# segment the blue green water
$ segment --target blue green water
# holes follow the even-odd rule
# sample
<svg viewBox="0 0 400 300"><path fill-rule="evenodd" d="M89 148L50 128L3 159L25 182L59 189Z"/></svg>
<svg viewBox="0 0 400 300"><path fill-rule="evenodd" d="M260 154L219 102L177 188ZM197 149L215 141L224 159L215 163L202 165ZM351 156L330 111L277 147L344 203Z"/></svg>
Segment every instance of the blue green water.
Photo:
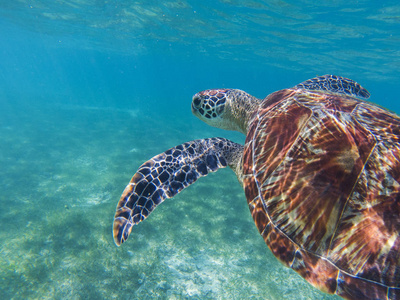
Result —
<svg viewBox="0 0 400 300"><path fill-rule="evenodd" d="M240 88L260 98L278 89L289 87L314 76L330 73L355 79L370 91L372 101L399 113L398 89L400 61L400 5L395 1L303 1L126 1L86 0L55 1L45 0L0 1L0 280L0 299L183 299L337 299L314 289L293 271L282 266L271 254L254 225L242 191L232 171L225 169L203 178L174 198L165 202L144 222L134 229L128 241L117 249L112 239L112 221L120 194L139 165L151 157L173 146L192 139L220 136L243 142L241 134L210 128L190 114L191 96L198 91L210 88Z"/></svg>

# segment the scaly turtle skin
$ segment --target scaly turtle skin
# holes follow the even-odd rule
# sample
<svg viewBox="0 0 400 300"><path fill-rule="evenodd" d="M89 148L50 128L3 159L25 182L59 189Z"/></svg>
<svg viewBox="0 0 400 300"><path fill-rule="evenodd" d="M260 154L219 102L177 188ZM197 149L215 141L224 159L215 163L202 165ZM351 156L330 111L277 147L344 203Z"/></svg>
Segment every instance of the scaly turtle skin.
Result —
<svg viewBox="0 0 400 300"><path fill-rule="evenodd" d="M285 265L292 268L314 286L325 292L336 294L347 299L400 299L400 117L364 100L369 97L369 92L352 80L336 76L326 75L303 82L292 88L278 91L261 100L239 90L226 89L202 91L193 97L192 110L195 115L212 126L239 131L246 134L245 146L220 138L197 140L182 144L156 156L141 166L124 191L118 204L114 222L114 240L118 246L127 239L133 226L146 218L151 211L162 201L175 195L201 177L222 167L229 166L233 169L244 188L248 203L257 228L274 255Z"/></svg>

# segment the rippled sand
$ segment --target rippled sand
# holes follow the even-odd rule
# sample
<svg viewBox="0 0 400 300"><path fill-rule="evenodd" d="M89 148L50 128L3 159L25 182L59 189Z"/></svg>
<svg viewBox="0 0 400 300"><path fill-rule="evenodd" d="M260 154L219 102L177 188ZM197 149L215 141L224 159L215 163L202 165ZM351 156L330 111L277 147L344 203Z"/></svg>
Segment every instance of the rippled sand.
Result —
<svg viewBox="0 0 400 300"><path fill-rule="evenodd" d="M2 142L0 179L3 190L0 196L2 230L0 234L0 295L2 299L121 299L184 298L207 299L331 299L310 286L294 272L282 266L271 254L254 225L242 191L233 172L225 169L201 179L176 197L165 202L142 224L134 228L129 240L120 247L115 246L112 236L112 221L120 194L138 166L146 159L174 145L191 139L217 135L222 131L197 126L199 121L190 115L185 119L175 121L153 116L140 116L129 111L86 108L54 107L37 109L19 110L19 119L10 122L8 126L0 129ZM148 122L153 123L144 133L137 129ZM227 133L228 137L241 140L239 135ZM25 124L16 126L22 118Z"/></svg>

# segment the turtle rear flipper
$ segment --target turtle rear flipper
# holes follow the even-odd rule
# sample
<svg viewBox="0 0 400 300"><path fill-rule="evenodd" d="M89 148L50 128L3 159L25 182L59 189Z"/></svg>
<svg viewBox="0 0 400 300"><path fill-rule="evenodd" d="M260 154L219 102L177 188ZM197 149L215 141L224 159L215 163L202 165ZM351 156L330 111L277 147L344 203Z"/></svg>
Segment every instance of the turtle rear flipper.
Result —
<svg viewBox="0 0 400 300"><path fill-rule="evenodd" d="M312 91L324 91L361 98L362 99L367 99L370 97L370 93L364 88L359 84L353 80L344 77L332 75L324 75L307 80L295 86L295 88L300 88Z"/></svg>
<svg viewBox="0 0 400 300"><path fill-rule="evenodd" d="M115 242L118 246L126 241L132 229L132 226L142 221L162 202L167 198L171 198L193 183L200 177L205 176L210 172L214 172L221 168L229 166L235 169L238 157L241 157L243 150L243 146L223 138L208 138L210 139L196 140L185 143L172 148L154 157L142 165L134 175L122 194L118 204L113 226L113 233Z"/></svg>

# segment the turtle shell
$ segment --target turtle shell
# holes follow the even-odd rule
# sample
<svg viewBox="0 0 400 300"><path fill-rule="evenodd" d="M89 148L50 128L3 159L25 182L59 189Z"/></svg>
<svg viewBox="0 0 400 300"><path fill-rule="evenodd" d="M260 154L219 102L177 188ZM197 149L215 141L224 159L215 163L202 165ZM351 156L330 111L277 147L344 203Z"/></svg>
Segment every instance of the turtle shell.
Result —
<svg viewBox="0 0 400 300"><path fill-rule="evenodd" d="M292 268L313 285L323 291L336 294L348 299L400 299L400 117L370 103L349 96L319 91L310 91L296 87L276 92L265 98L259 109L254 115L246 139L243 162L244 187L249 206L258 230L273 253L283 264Z"/></svg>

